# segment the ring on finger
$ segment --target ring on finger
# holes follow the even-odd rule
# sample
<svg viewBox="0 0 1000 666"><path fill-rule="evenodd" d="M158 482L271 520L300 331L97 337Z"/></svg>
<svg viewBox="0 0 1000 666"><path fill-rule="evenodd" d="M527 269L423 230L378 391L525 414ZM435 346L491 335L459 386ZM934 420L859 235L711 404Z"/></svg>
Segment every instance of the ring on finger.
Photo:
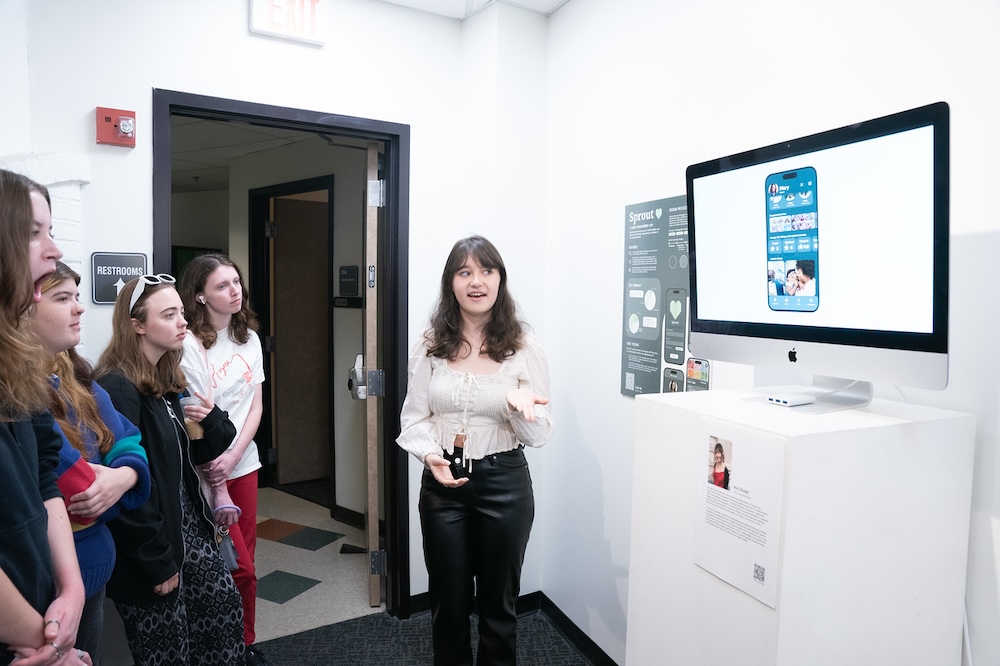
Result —
<svg viewBox="0 0 1000 666"><path fill-rule="evenodd" d="M60 649L57 644L53 641L48 643L55 651L56 656L61 659L64 655L64 654Z"/></svg>
<svg viewBox="0 0 1000 666"><path fill-rule="evenodd" d="M86 655L86 653L84 650L77 648L77 658L81 660L81 662Z"/></svg>

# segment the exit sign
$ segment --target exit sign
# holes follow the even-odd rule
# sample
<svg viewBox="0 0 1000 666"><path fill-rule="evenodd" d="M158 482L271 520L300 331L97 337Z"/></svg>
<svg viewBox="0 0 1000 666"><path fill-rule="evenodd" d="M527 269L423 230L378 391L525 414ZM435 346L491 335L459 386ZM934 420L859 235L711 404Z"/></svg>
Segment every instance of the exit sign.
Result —
<svg viewBox="0 0 1000 666"><path fill-rule="evenodd" d="M329 5L332 0L250 0L250 32L258 34L321 46L327 42L329 23Z"/></svg>

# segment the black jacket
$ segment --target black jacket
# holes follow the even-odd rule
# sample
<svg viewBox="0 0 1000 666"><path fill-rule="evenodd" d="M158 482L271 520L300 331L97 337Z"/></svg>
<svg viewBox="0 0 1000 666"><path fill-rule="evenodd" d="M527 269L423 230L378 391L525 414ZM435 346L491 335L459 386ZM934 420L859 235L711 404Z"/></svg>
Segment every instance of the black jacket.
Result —
<svg viewBox="0 0 1000 666"><path fill-rule="evenodd" d="M151 490L148 502L135 510L122 510L119 517L107 523L116 543L118 556L115 568L107 587L107 595L116 601L128 603L149 603L172 598L180 587L165 597L154 594L153 587L167 580L180 570L184 555L180 490L183 483L207 529L215 531L211 511L203 499L195 466L212 460L225 451L235 438L236 430L225 412L215 407L202 422L206 437L191 444L183 423L183 411L177 394L155 397L140 394L131 381L120 375L110 373L97 381L108 393L116 409L139 428L142 436L141 443L148 456L151 479Z"/></svg>
<svg viewBox="0 0 1000 666"><path fill-rule="evenodd" d="M46 412L27 420L0 423L0 567L25 599L40 613L44 612L55 596L51 557L47 532L48 516L44 501L61 496L56 483L56 468L63 439L50 413ZM0 659L12 657L4 643L0 642Z"/></svg>

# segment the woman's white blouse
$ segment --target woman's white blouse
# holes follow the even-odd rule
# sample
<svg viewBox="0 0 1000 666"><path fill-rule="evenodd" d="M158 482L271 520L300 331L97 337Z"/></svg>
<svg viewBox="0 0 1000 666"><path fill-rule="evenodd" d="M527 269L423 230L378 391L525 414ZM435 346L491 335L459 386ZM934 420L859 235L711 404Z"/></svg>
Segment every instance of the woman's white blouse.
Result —
<svg viewBox="0 0 1000 666"><path fill-rule="evenodd" d="M521 444L535 447L542 446L550 439L553 423L545 405L535 405L535 421L526 421L522 412L510 412L505 395L513 388L527 388L544 397L549 397L549 383L548 364L541 346L533 335L526 333L523 348L504 361L495 373L488 375L476 375L451 369L446 359L427 356L427 348L423 339L411 350L408 361L408 387L401 413L401 433L396 442L422 462L429 453L453 453L456 434L466 435L463 457L468 460L479 460L491 454L513 450Z"/></svg>

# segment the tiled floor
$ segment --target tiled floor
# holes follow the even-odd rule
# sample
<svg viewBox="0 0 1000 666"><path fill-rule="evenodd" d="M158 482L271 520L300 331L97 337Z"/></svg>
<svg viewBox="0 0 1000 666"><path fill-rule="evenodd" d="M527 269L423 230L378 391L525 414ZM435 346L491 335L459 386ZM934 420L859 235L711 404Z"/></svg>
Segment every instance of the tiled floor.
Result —
<svg viewBox="0 0 1000 666"><path fill-rule="evenodd" d="M327 508L271 488L260 488L258 500L258 538L256 554L258 592L256 624L257 643L382 611L385 606L370 607L368 595L368 559L364 532L333 520ZM132 664L120 618L109 599L106 604L106 623L104 641L104 666L128 666ZM344 545L361 547L361 553L340 553Z"/></svg>
<svg viewBox="0 0 1000 666"><path fill-rule="evenodd" d="M271 488L261 488L259 492L257 558L258 593L256 627L258 642L382 611L385 606L370 607L368 597L368 558L365 549L365 532L332 520L326 508ZM344 545L361 547L362 553L341 552Z"/></svg>

